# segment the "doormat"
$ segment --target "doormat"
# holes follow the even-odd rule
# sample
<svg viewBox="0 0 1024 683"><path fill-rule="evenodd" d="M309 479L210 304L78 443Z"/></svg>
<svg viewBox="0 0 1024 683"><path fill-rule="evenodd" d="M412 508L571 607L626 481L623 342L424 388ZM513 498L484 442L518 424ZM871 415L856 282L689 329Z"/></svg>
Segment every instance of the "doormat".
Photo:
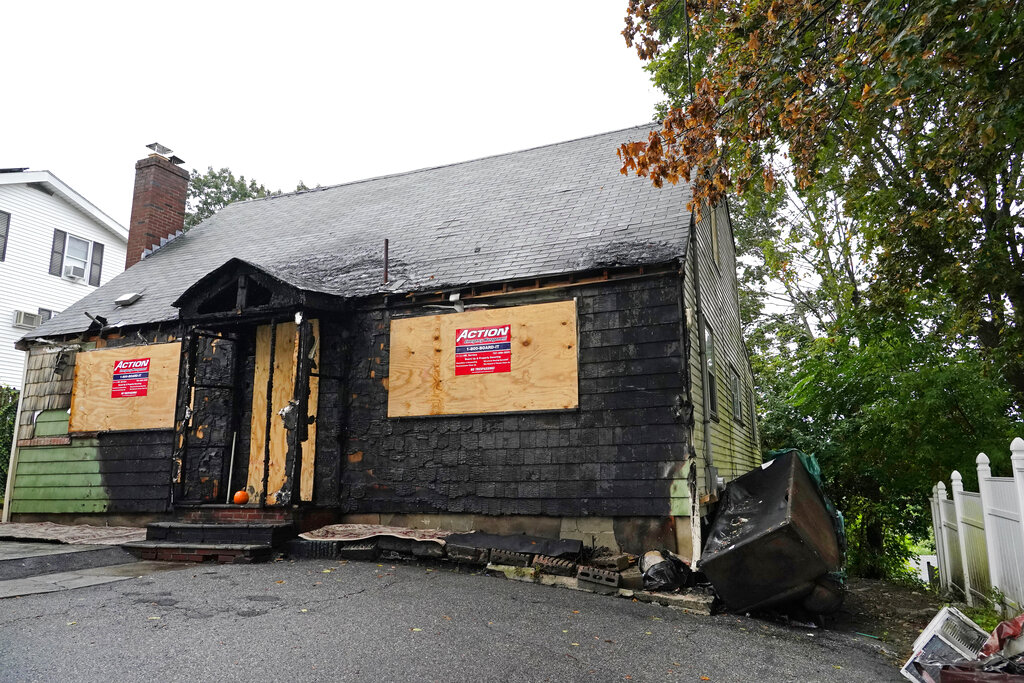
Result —
<svg viewBox="0 0 1024 683"><path fill-rule="evenodd" d="M334 524L300 534L300 538L316 541L355 541L368 539L380 536L389 536L416 541L428 541L444 545L446 537L450 535L451 531L436 529L416 529L378 525L362 524Z"/></svg>

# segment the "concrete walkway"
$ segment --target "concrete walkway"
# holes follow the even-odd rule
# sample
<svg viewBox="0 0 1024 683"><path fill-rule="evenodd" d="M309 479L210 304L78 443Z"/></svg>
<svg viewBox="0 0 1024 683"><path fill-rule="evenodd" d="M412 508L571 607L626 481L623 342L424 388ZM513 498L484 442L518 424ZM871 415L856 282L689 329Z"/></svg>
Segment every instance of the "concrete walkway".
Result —
<svg viewBox="0 0 1024 683"><path fill-rule="evenodd" d="M0 599L88 587L134 578L140 578L157 572L181 569L190 565L183 563L156 562L132 562L123 564L85 569L74 571L60 572L0 581Z"/></svg>
<svg viewBox="0 0 1024 683"><path fill-rule="evenodd" d="M145 537L145 530L127 527L104 527L85 525L68 526L50 523L0 524L0 539L18 539L14 540L0 540L0 599L88 587L145 576L155 572L183 568L184 564L161 562L140 562L128 552L120 548L120 544Z"/></svg>

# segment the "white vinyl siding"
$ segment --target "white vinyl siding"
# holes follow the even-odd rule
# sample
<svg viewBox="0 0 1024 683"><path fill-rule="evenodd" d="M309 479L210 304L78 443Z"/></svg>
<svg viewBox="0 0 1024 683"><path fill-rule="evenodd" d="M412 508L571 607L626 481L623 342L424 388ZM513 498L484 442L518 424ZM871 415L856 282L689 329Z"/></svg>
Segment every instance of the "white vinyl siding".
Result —
<svg viewBox="0 0 1024 683"><path fill-rule="evenodd" d="M89 243L104 244L104 262L99 283L104 284L122 271L126 249L125 239L115 234L58 195L51 195L24 184L0 184L0 212L10 215L5 258L0 263L0 385L19 386L22 379L24 353L15 349L14 345L27 331L13 327L15 311L20 310L35 313L41 310L62 311L95 288L88 284L91 272L87 269L82 282L50 276L49 268L55 230L61 230Z"/></svg>

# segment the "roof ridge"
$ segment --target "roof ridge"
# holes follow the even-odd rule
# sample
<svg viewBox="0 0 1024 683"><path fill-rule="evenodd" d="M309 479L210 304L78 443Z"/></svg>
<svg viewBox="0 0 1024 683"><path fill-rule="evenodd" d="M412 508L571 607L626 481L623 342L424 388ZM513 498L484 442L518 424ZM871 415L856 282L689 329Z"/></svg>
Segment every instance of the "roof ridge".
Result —
<svg viewBox="0 0 1024 683"><path fill-rule="evenodd" d="M366 178L325 186L249 199L233 203L227 206L260 201L267 201L282 198L329 190L382 180L458 166L522 153L526 152L569 144L593 138L654 126L657 122L654 121L621 129L611 130L562 141L537 145L530 147L444 164L426 167Z"/></svg>

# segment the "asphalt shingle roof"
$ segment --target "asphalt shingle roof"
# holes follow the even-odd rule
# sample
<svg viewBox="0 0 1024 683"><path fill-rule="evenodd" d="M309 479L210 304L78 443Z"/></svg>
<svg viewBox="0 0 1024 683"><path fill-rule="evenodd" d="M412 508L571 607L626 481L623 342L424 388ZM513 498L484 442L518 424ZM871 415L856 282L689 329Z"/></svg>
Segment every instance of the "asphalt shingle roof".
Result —
<svg viewBox="0 0 1024 683"><path fill-rule="evenodd" d="M347 297L360 297L386 292L408 292L535 277L605 267L662 263L684 255L688 236L690 188L684 184L655 189L648 180L620 174L616 148L622 142L646 138L650 124L526 150L439 167L229 205L198 226L169 243L26 336L32 338L82 332L91 323L83 311L106 317L111 325L130 326L177 319L177 309L171 305L190 285L236 256L297 287ZM119 309L112 301L129 292L142 292L141 300ZM383 239L389 238L389 284L383 284Z"/></svg>

